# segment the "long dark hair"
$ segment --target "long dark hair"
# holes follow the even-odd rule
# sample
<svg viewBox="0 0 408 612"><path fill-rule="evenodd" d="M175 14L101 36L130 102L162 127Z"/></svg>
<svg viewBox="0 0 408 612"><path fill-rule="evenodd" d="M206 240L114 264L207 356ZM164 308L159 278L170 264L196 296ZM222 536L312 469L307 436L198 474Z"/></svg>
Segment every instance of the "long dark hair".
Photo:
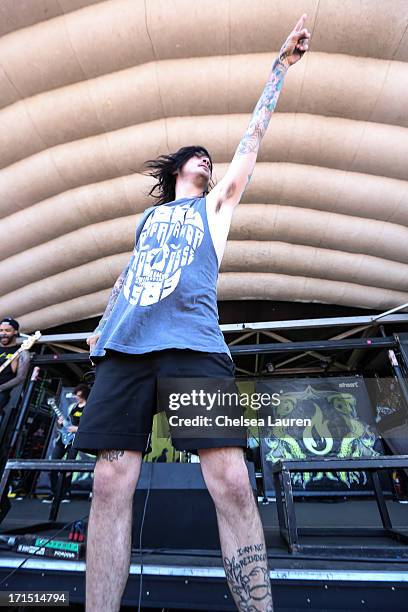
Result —
<svg viewBox="0 0 408 612"><path fill-rule="evenodd" d="M176 153L160 156L156 159L146 161L144 165L145 169L145 174L154 177L157 181L148 194L157 199L156 205L163 204L175 200L175 193L176 177L174 173L178 170L192 157L196 155L205 156L209 157L211 174L213 166L211 158L207 150L203 146L195 145L180 148ZM210 174L210 180L206 193L214 186Z"/></svg>
<svg viewBox="0 0 408 612"><path fill-rule="evenodd" d="M90 389L88 385L84 383L80 383L75 387L74 392L74 394L81 393L82 396L86 401L90 393Z"/></svg>

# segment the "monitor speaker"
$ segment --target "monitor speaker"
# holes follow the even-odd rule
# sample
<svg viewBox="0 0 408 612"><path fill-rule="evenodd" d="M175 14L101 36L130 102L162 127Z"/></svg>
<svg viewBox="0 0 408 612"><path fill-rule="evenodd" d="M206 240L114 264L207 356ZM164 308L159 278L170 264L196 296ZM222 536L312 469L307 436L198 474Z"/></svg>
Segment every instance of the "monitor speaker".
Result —
<svg viewBox="0 0 408 612"><path fill-rule="evenodd" d="M132 544L133 549L138 549L139 545L142 516L147 494L148 498L142 534L142 549L219 549L220 545L214 504L206 488L199 463L143 463L141 473L134 497ZM249 463L248 468L251 485L256 496L256 487L254 465Z"/></svg>

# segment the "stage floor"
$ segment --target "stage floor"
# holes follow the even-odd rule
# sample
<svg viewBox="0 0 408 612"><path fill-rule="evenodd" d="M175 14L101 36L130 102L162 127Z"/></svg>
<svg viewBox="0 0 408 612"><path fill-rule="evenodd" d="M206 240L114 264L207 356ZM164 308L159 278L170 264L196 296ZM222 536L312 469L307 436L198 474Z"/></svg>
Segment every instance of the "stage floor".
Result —
<svg viewBox="0 0 408 612"><path fill-rule="evenodd" d="M279 534L275 502L259 506L266 537L276 611L293 612L297 610L333 610L339 611L368 610L401 612L408 609L408 546L384 537L304 537L302 542L323 545L323 551L293 555L289 553ZM199 610L234 610L226 585L220 550L168 549L143 550L142 559L139 550L132 550L130 575L123 599L123 611L128 606L137 606L142 560L143 566L142 600L144 609ZM66 561L33 557L2 585L2 589L46 590L51 588L69 591L72 602L81 606L84 596L84 561ZM299 527L380 527L381 523L375 502L355 499L349 501L324 502L298 501L295 506ZM35 499L12 500L12 506L0 528L0 533L22 530L30 534L30 526L47 521L51 506ZM87 518L91 502L75 500L61 505L58 520L61 524ZM394 526L408 533L408 505L389 500L387 504ZM4 550L0 552L0 575L2 579L21 563L24 556ZM52 537L57 529L42 529L37 535ZM331 556L330 548L336 549L336 557ZM69 530L58 534L66 538ZM376 554L370 558L370 552L374 549Z"/></svg>
<svg viewBox="0 0 408 612"><path fill-rule="evenodd" d="M295 500L296 512L299 526L336 526L340 523L344 526L368 526L372 527L381 526L380 518L374 500L352 498L330 501L313 501L303 498ZM11 508L0 526L0 533L28 523L36 523L47 519L51 504L42 503L41 499L25 498L19 500L10 498ZM79 520L75 517L89 515L90 501L74 497L71 502L61 504L58 517L59 521ZM392 500L387 500L387 505L393 522L396 526L408 528L408 503L403 503ZM268 504L258 503L264 525L278 528L278 519L274 500L269 500Z"/></svg>

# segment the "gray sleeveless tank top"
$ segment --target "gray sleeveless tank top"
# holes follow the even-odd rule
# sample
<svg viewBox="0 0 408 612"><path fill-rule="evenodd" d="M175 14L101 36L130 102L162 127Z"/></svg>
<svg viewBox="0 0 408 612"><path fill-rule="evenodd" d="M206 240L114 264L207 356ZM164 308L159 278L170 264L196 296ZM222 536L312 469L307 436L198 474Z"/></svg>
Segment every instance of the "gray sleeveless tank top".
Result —
<svg viewBox="0 0 408 612"><path fill-rule="evenodd" d="M126 280L91 356L104 356L106 348L125 353L138 354L172 348L230 354L219 326L216 293L216 286L218 275L218 261L210 233L207 216L205 197L182 199L146 209L136 232L135 248L129 263Z"/></svg>

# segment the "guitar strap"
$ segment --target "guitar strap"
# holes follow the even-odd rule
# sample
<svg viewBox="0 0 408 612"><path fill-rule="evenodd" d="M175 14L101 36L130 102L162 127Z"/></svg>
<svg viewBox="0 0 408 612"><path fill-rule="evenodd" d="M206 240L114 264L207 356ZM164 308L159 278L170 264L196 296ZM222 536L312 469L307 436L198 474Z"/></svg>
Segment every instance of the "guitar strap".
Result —
<svg viewBox="0 0 408 612"><path fill-rule="evenodd" d="M20 348L18 345L11 347L2 347L5 349L0 355L0 375L8 377L8 379L14 377L18 374L11 368L12 375L10 377L10 370L7 375L2 375L2 372L6 370L12 363L17 357L16 353L20 352L21 354ZM1 382L5 382L4 380Z"/></svg>

